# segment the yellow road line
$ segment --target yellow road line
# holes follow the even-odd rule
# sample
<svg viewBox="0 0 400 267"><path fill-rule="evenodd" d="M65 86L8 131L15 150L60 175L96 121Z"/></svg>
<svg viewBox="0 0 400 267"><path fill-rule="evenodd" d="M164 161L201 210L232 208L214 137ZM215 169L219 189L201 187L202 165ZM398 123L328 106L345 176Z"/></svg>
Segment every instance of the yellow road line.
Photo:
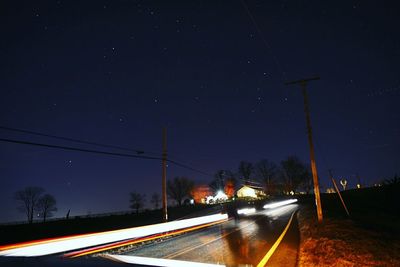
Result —
<svg viewBox="0 0 400 267"><path fill-rule="evenodd" d="M279 237L275 242L271 248L266 254L263 258L258 264L257 267L264 267L265 265L273 254L281 242L285 235L288 230L291 223L294 215L296 211L294 211L291 216L285 228Z"/></svg>

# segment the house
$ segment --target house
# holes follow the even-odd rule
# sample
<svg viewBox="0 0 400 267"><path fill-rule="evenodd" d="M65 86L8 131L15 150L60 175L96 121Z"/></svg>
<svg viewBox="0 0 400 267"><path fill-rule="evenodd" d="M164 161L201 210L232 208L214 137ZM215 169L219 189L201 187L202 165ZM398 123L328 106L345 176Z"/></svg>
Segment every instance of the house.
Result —
<svg viewBox="0 0 400 267"><path fill-rule="evenodd" d="M243 185L237 192L237 197L240 198L255 198L253 199L265 197L266 195L263 190L263 188L258 186L252 185Z"/></svg>

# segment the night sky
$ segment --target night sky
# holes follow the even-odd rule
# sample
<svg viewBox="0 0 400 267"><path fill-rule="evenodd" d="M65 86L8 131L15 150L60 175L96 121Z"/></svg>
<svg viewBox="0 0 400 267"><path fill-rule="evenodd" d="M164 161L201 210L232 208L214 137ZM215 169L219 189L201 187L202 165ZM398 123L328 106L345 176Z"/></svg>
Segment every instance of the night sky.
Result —
<svg viewBox="0 0 400 267"><path fill-rule="evenodd" d="M263 159L279 162L289 155L296 155L305 162L310 162L301 87L284 85L285 81L320 75L321 80L310 82L308 88L318 171L324 192L329 186L328 169L332 169L336 178L348 178L350 187L354 187L358 173L362 183L369 185L400 172L400 74L400 4L396 1L239 1L9 1L0 3L1 54L0 103L0 125L72 138L142 150L151 156L159 156L162 148L162 126L168 129L168 153L172 159L211 174L220 169L236 170L241 159L253 162ZM16 211L17 203L13 198L14 192L28 186L41 186L56 197L59 211L55 215L61 217L71 208L71 215L128 210L130 191L146 193L148 201L153 192L161 192L161 161L91 154L0 142L0 222L24 220L24 214ZM115 150L1 130L0 138L111 151ZM209 183L212 177L169 164L167 177L186 176L200 183Z"/></svg>

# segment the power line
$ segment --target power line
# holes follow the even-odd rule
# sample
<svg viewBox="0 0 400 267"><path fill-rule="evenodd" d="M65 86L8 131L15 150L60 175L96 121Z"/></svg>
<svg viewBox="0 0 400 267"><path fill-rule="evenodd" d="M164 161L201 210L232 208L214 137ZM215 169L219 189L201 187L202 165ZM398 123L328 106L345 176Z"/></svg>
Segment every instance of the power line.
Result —
<svg viewBox="0 0 400 267"><path fill-rule="evenodd" d="M115 156L130 157L135 158L150 159L154 159L161 160L161 157L156 157L139 155L135 155L120 153L111 152L94 150L81 148L56 145L40 143L36 143L27 141L23 141L19 140L11 139L0 138L0 141L4 142L20 144L36 146L51 148L60 149L66 150L83 152L99 154L111 155Z"/></svg>
<svg viewBox="0 0 400 267"><path fill-rule="evenodd" d="M213 175L208 173L191 167L185 164L180 163L173 160L171 160L167 159L167 161L171 163L181 167L184 168L200 173L204 175L213 177Z"/></svg>
<svg viewBox="0 0 400 267"><path fill-rule="evenodd" d="M152 154L156 154L158 153L150 152L146 152L142 150L136 149L132 149L124 147L106 144L104 144L82 140L66 137L62 136L58 136L29 130L20 129L3 126L0 126L0 129L16 132L25 133L38 136L48 137L61 140L74 142L78 143L85 144L93 145L101 147L112 148L127 151L134 152L138 154L145 154L143 153Z"/></svg>
<svg viewBox="0 0 400 267"><path fill-rule="evenodd" d="M36 146L49 148L66 150L73 151L90 153L124 157L135 158L147 159L152 160L162 160L162 157L158 157L141 155L136 155L103 151L88 149L73 147L64 146L48 144L41 143L37 143L26 141L12 139L0 138L0 142L5 142L17 144ZM207 176L213 176L208 173L189 166L185 164L169 159L167 159L167 162L183 168L188 169L192 171L200 173Z"/></svg>

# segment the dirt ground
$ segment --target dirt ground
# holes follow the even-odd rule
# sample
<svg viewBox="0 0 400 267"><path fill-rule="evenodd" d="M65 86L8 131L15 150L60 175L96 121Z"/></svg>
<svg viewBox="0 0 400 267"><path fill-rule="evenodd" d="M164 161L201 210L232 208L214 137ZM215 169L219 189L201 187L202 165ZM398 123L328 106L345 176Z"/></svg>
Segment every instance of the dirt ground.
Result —
<svg viewBox="0 0 400 267"><path fill-rule="evenodd" d="M300 246L298 260L298 267L309 266L400 266L400 242L399 237L388 233L371 229L366 229L360 226L350 219L342 218L324 218L322 225L317 223L315 210L307 206L303 206L298 213L298 217L300 234Z"/></svg>

